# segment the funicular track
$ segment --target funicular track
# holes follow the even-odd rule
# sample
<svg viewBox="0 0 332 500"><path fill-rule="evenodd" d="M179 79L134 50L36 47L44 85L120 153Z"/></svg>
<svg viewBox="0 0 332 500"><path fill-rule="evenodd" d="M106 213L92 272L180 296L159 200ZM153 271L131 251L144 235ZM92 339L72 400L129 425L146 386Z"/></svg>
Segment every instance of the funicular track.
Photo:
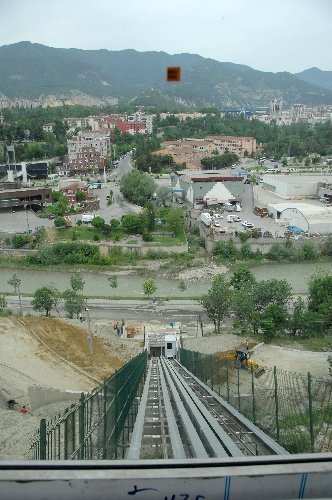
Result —
<svg viewBox="0 0 332 500"><path fill-rule="evenodd" d="M288 454L283 448L193 375L176 361L171 361L164 357L158 358L152 357L149 362L146 380L127 456L128 459L145 459L232 457Z"/></svg>

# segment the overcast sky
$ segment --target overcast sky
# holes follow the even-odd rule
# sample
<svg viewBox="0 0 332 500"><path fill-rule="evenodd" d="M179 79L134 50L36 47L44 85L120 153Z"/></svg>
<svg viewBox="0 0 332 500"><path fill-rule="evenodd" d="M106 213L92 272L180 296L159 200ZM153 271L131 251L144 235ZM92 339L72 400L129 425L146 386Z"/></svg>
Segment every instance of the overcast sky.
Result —
<svg viewBox="0 0 332 500"><path fill-rule="evenodd" d="M141 51L164 51L171 54L184 52L195 53L218 60L248 65L261 71L288 71L293 73L315 66L323 70L332 70L332 0L103 0L0 0L1 29L0 34L0 46L26 40L54 47L117 50L132 48Z"/></svg>

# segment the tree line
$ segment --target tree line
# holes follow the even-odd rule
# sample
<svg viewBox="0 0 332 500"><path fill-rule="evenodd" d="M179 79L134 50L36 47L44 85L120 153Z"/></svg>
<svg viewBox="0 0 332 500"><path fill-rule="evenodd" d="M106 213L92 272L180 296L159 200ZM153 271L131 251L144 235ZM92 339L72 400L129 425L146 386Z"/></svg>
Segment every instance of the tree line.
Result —
<svg viewBox="0 0 332 500"><path fill-rule="evenodd" d="M254 334L261 334L267 342L277 337L286 337L301 338L332 335L332 275L324 274L317 274L312 276L309 282L309 289L307 299L293 296L291 285L285 280L276 279L257 281L249 269L242 265L229 278L220 273L213 279L210 290L200 298L200 302L206 311L208 317L214 323L216 333L220 334L222 330L222 324L228 318L232 319L234 329L238 331L243 335ZM46 285L37 289L34 293L31 303L35 311L42 312L48 317L53 309L57 310L58 302L63 299L64 309L69 317L78 316L86 306L86 297L82 294L85 284L83 277L79 272L74 272L70 278L70 285L64 292L60 292L52 285ZM143 282L143 293L149 298L157 292L158 287L156 281L152 279L148 279ZM19 298L21 313L23 314L21 299L21 279L15 274L8 282L13 288ZM118 283L117 275L108 277L109 285L114 292L114 299ZM0 295L0 313L5 314L7 306L5 295ZM181 280L178 285L179 290L183 291L187 289L185 281Z"/></svg>
<svg viewBox="0 0 332 500"><path fill-rule="evenodd" d="M69 318L78 317L87 307L87 300L83 293L85 282L82 274L78 272L74 272L70 277L70 286L64 292L60 292L54 285L45 285L35 290L31 302L33 309L38 312L43 313L49 317L51 312L54 308L59 314L58 307L59 303L62 299L64 308ZM21 293L21 285L22 281L15 272L8 284L12 286L15 294L18 294L20 310L21 315L23 316L22 300ZM158 288L154 279L148 279L144 281L142 286L144 295L148 298L155 294ZM11 314L7 307L6 297L3 293L0 297L0 316ZM118 286L118 278L115 274L107 278L111 289L114 291L114 300L116 297L115 292Z"/></svg>
<svg viewBox="0 0 332 500"><path fill-rule="evenodd" d="M208 293L203 296L200 301L206 311L208 316L213 322L217 333L221 333L222 323L230 316L233 320L233 327L242 334L262 334L267 341L271 340L276 337L300 337L323 336L332 333L332 275L319 274L312 276L309 283L309 293L306 301L301 297L294 297L292 293L292 286L285 280L276 279L257 281L248 268L241 266L229 279L221 274L215 277Z"/></svg>

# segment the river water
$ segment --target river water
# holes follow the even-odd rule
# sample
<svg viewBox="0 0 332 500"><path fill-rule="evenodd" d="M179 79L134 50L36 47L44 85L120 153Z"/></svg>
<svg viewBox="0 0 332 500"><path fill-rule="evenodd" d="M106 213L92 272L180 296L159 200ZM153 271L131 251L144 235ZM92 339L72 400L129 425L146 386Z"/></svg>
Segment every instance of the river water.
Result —
<svg viewBox="0 0 332 500"><path fill-rule="evenodd" d="M332 261L322 263L289 263L285 264L275 263L263 264L250 268L257 280L278 279L286 279L291 285L295 294L307 293L308 287L308 279L317 272L332 274ZM85 281L84 294L91 297L106 297L115 295L119 297L143 297L143 282L147 279L133 274L118 274L118 287L114 290L109 285L108 278L112 273L104 271L98 272L82 272ZM32 294L39 287L52 284L61 292L70 288L70 272L59 272L52 270L28 270L0 268L0 292L13 292L13 288L7 282L15 272L21 280L21 293ZM211 285L211 280L203 280L187 281L187 290L179 291L177 280L163 278L155 280L158 287L155 295L161 297L196 297L207 292Z"/></svg>

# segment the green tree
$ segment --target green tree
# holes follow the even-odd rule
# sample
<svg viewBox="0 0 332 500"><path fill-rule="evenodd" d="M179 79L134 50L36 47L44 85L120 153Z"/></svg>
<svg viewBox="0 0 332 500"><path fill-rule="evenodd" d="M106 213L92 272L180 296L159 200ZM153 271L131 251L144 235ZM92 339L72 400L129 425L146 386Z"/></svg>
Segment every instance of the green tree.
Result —
<svg viewBox="0 0 332 500"><path fill-rule="evenodd" d="M52 286L45 286L38 289L34 292L32 301L31 302L33 309L37 311L41 311L45 310L45 316L49 316L50 311L57 305L60 295L58 291Z"/></svg>
<svg viewBox="0 0 332 500"><path fill-rule="evenodd" d="M167 207L171 202L172 197L172 193L170 188L166 186L162 186L158 188L156 193L157 195L156 199L156 203L160 206Z"/></svg>
<svg viewBox="0 0 332 500"><path fill-rule="evenodd" d="M271 305L279 305L286 306L291 296L292 292L292 286L285 280L281 280L273 279L271 280L261 281L257 282L253 289L253 293L255 304L256 310L261 311L267 307Z"/></svg>
<svg viewBox="0 0 332 500"><path fill-rule="evenodd" d="M268 306L260 314L259 322L262 327L266 340L271 340L275 336L279 334L283 333L287 325L288 317L287 311L284 305L280 304L273 303Z"/></svg>
<svg viewBox="0 0 332 500"><path fill-rule="evenodd" d="M307 329L306 307L304 301L301 297L298 297L293 304L293 309L289 319L288 329L294 337L298 335L303 335Z"/></svg>
<svg viewBox="0 0 332 500"><path fill-rule="evenodd" d="M108 279L111 288L113 288L114 292L114 299L115 297L116 288L118 287L118 277L114 275L110 276Z"/></svg>
<svg viewBox="0 0 332 500"><path fill-rule="evenodd" d="M2 295L0 295L0 314L3 314L6 310L7 306L7 302L5 297L2 293Z"/></svg>
<svg viewBox="0 0 332 500"><path fill-rule="evenodd" d="M256 282L255 278L251 271L246 267L244 266L240 266L233 274L231 278L230 279L230 284L235 288L233 289L239 290L243 288L249 289L253 289L252 288Z"/></svg>
<svg viewBox="0 0 332 500"><path fill-rule="evenodd" d="M122 217L121 222L122 227L127 233L132 234L142 233L144 228L144 222L143 218L139 215L134 214L130 213L131 214L127 214Z"/></svg>
<svg viewBox="0 0 332 500"><path fill-rule="evenodd" d="M84 279L81 273L77 272L76 272L71 275L70 280L71 288L76 292L81 291L84 289L85 283Z"/></svg>
<svg viewBox="0 0 332 500"><path fill-rule="evenodd" d="M91 222L91 225L97 229L103 229L103 228L105 225L105 221L101 216L97 216L93 218Z"/></svg>
<svg viewBox="0 0 332 500"><path fill-rule="evenodd" d="M60 216L59 216L54 219L54 224L58 229L58 227L62 227L66 226L66 219L64 217Z"/></svg>
<svg viewBox="0 0 332 500"><path fill-rule="evenodd" d="M80 294L74 289L69 289L63 292L62 296L64 300L64 307L69 317L73 318L75 314L77 318L80 312L81 313L84 308L85 302L85 297L81 294Z"/></svg>
<svg viewBox="0 0 332 500"><path fill-rule="evenodd" d="M187 290L187 285L184 280L181 280L178 285L178 287L180 291L184 291Z"/></svg>
<svg viewBox="0 0 332 500"><path fill-rule="evenodd" d="M317 332L322 333L322 331L331 330L332 328L332 275L317 274L319 275L313 275L309 282L308 307L308 311L312 313L317 317L313 320L317 322Z"/></svg>
<svg viewBox="0 0 332 500"><path fill-rule="evenodd" d="M255 305L252 293L250 287L245 285L242 289L239 283L238 286L234 287L234 291L232 299L232 311L235 317L234 326L240 328L242 334L245 334L253 325L256 319L255 312Z"/></svg>
<svg viewBox="0 0 332 500"><path fill-rule="evenodd" d="M183 210L179 207L173 207L169 209L165 219L166 224L168 225L170 229L175 235L179 235L182 231L183 233L184 221L184 217Z"/></svg>
<svg viewBox="0 0 332 500"><path fill-rule="evenodd" d="M133 170L132 172L123 175L121 179L120 185L120 189L125 198L131 202L138 205L143 206L146 202L148 200L152 199L153 195L156 191L156 185L154 181L151 176L145 173L141 172L137 170Z"/></svg>
<svg viewBox="0 0 332 500"><path fill-rule="evenodd" d="M154 204L150 201L147 201L144 206L142 215L143 223L145 227L147 232L152 232L155 227L156 212Z"/></svg>
<svg viewBox="0 0 332 500"><path fill-rule="evenodd" d="M213 279L211 287L207 294L202 296L200 302L206 310L208 317L214 322L215 330L219 335L222 322L229 312L232 301L232 292L229 283L221 273Z"/></svg>
<svg viewBox="0 0 332 500"><path fill-rule="evenodd" d="M86 195L84 191L80 190L76 190L75 194L76 200L79 203L83 202L86 198Z"/></svg>
<svg viewBox="0 0 332 500"><path fill-rule="evenodd" d="M21 314L23 317L23 311L22 304L21 293L20 289L21 281L16 274L17 273L14 273L11 279L10 278L7 282L9 285L14 287L14 291L15 295L16 293L18 294L20 309Z"/></svg>
<svg viewBox="0 0 332 500"><path fill-rule="evenodd" d="M143 284L143 292L148 298L152 295L157 291L157 286L154 280L150 279L146 280L145 280Z"/></svg>

